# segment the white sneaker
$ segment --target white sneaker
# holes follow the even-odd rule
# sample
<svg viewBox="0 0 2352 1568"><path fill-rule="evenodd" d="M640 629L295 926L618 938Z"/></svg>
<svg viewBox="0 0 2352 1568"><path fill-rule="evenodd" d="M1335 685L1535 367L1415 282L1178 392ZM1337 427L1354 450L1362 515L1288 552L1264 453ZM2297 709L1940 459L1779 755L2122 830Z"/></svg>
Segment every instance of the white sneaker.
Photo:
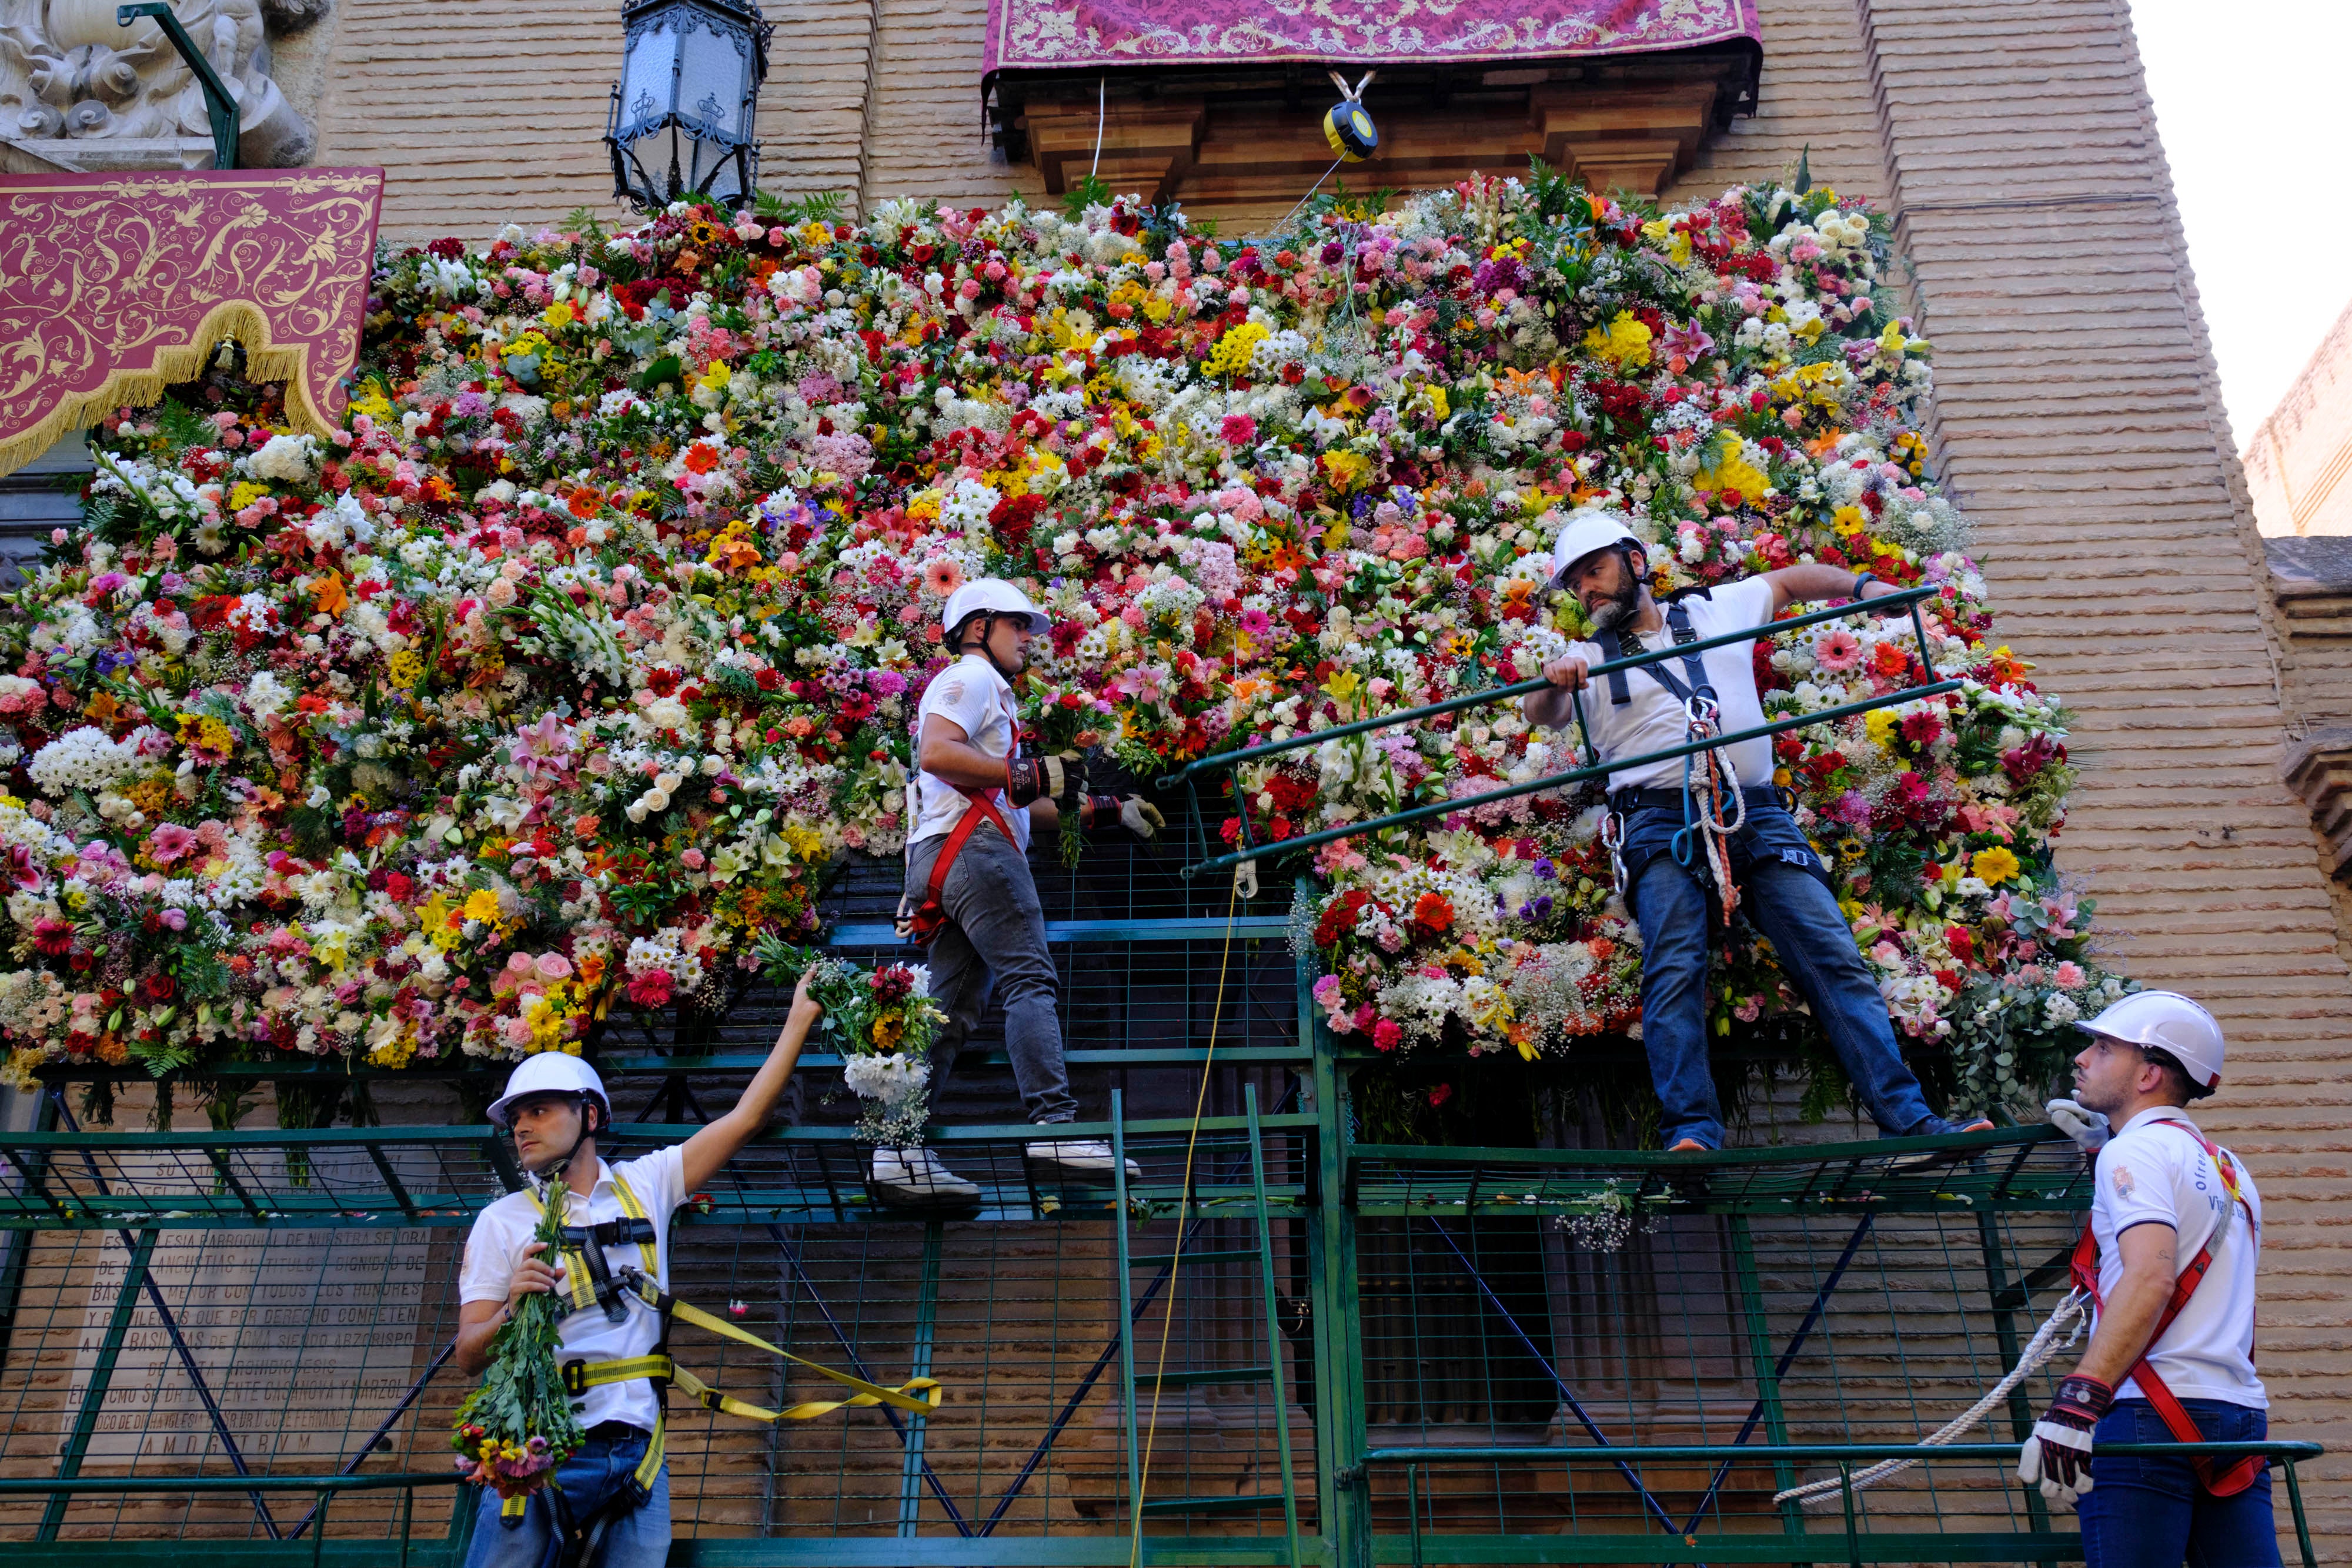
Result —
<svg viewBox="0 0 2352 1568"><path fill-rule="evenodd" d="M980 1186L948 1169L929 1147L900 1149L877 1147L870 1162L868 1183L877 1199L887 1203L923 1204L971 1203L981 1197Z"/></svg>
<svg viewBox="0 0 2352 1568"><path fill-rule="evenodd" d="M1024 1155L1030 1162L1056 1166L1075 1174L1110 1178L1116 1167L1116 1155L1108 1142L1101 1140L1034 1141L1025 1146ZM1129 1181L1140 1180L1143 1173L1139 1164L1131 1158L1126 1161L1126 1176Z"/></svg>

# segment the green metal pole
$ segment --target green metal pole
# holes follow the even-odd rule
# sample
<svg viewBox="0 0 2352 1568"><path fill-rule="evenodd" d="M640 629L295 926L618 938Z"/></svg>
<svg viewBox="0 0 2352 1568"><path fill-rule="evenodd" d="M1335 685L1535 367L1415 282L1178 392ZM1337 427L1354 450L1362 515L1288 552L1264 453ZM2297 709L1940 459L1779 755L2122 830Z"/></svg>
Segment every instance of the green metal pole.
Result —
<svg viewBox="0 0 2352 1568"><path fill-rule="evenodd" d="M2285 1478L2291 1510L2304 1568L2316 1568L2316 1561L2294 1463L2293 1459L2284 1459L2282 1465Z"/></svg>
<svg viewBox="0 0 2352 1568"><path fill-rule="evenodd" d="M1311 1278L1318 1372L1318 1497L1328 1557L1333 1568L1370 1568L1372 1550L1368 1478L1361 1458L1365 1446L1360 1316L1354 1228L1344 1201L1348 1135L1342 1077L1311 994L1313 963L1303 955L1297 963L1301 1023L1313 1043L1312 1076L1317 1122L1317 1189L1310 1224ZM1312 879L1299 877L1295 885L1295 901L1310 900L1315 894Z"/></svg>
<svg viewBox="0 0 2352 1568"><path fill-rule="evenodd" d="M117 7L117 26L126 27L142 16L153 19L196 78L206 103L209 128L215 146L215 170L234 170L236 166L236 145L241 114L236 101L208 59L204 56L165 0L142 0Z"/></svg>
<svg viewBox="0 0 2352 1568"><path fill-rule="evenodd" d="M1289 1568L1300 1568L1301 1560L1294 1468L1287 1425L1288 1397L1283 1369L1279 1314L1276 1300L1271 1226L1266 1202L1264 1155L1255 1084L1244 1082L1244 1109L1249 1129L1255 1217L1256 1220L1263 1302L1286 1533L1286 1559Z"/></svg>
<svg viewBox="0 0 2352 1568"><path fill-rule="evenodd" d="M140 1233L131 1250L124 1277L58 1472L60 1480L77 1478L95 1430L119 1356L131 1326L150 1261L161 1232L150 1228ZM68 1493L57 1493L47 1502L35 1539L45 1542L55 1541L71 1499Z"/></svg>
<svg viewBox="0 0 2352 1568"><path fill-rule="evenodd" d="M2021 1352L2014 1311L2000 1305L2009 1289L1999 1229L1990 1211L1979 1211L1978 1225L1996 1338L2004 1372L2016 1365ZM2035 1419L2022 1385L2011 1391L2007 1402L2013 1438L2021 1444L2030 1434ZM2046 1532L2050 1526L2048 1508L2037 1486L2021 1483L2031 1526L2037 1534ZM2055 1563L2054 1558L2042 1558L2040 1563Z"/></svg>
<svg viewBox="0 0 2352 1568"><path fill-rule="evenodd" d="M937 1218L926 1223L917 1317L910 1355L910 1378L927 1377L930 1373L943 1249L943 1223ZM919 1534L928 1416L912 1414L907 1417L898 1533L900 1538L912 1538Z"/></svg>
<svg viewBox="0 0 2352 1568"><path fill-rule="evenodd" d="M1122 1090L1114 1087L1109 1093L1115 1209L1114 1219L1118 1304L1117 1326L1120 1354L1120 1396L1124 1418L1124 1450L1129 1501L1129 1527L1135 1536L1139 1558L1142 1514L1141 1471L1138 1438L1131 1262L1130 1211L1127 1182ZM1171 1275L1170 1298L1164 1311L1175 1311L1174 1293L1180 1283ZM1180 1200L1179 1238L1182 1236L1183 1210Z"/></svg>
<svg viewBox="0 0 2352 1568"><path fill-rule="evenodd" d="M1758 1392L1769 1440L1774 1447L1788 1443L1788 1432L1774 1354L1759 1278L1754 1247L1747 1215L1733 1213L1727 1219ZM1793 1500L1781 1505L1785 1533L1799 1537L1806 1533L1801 1506ZM1796 1484L1792 1468L1785 1459L1775 1459L1776 1490L1785 1490Z"/></svg>

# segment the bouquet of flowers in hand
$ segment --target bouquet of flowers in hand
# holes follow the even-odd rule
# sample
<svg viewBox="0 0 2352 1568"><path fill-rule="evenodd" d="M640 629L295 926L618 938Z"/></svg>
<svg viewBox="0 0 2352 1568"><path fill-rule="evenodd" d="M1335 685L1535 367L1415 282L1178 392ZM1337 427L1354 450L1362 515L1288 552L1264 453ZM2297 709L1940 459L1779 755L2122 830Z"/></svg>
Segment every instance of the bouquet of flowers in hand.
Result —
<svg viewBox="0 0 2352 1568"><path fill-rule="evenodd" d="M1033 675L1029 684L1034 717L1024 739L1038 755L1074 759L1087 756L1118 736L1118 723L1112 703L1077 683L1055 683ZM1059 822L1058 848L1064 866L1075 869L1082 857L1085 839L1079 810L1064 810Z"/></svg>
<svg viewBox="0 0 2352 1568"><path fill-rule="evenodd" d="M451 1437L458 1473L470 1482L492 1488L504 1499L526 1496L548 1481L556 1468L586 1440L562 1381L557 1356L564 1303L552 1292L525 1294L511 1317L491 1341L491 1358L481 1384L456 1411ZM552 1259L561 1244L567 1190L560 1175L543 1183L534 1181L544 1209L533 1239L549 1248L541 1256Z"/></svg>
<svg viewBox="0 0 2352 1568"><path fill-rule="evenodd" d="M857 1125L860 1135L877 1145L903 1148L919 1145L929 1116L929 1052L945 1014L929 996L929 975L925 967L887 961L868 971L843 960L801 949L772 937L762 940L759 952L773 979L810 973L810 996L824 1009L824 1029L834 1037L845 1059L844 1081L864 1105Z"/></svg>

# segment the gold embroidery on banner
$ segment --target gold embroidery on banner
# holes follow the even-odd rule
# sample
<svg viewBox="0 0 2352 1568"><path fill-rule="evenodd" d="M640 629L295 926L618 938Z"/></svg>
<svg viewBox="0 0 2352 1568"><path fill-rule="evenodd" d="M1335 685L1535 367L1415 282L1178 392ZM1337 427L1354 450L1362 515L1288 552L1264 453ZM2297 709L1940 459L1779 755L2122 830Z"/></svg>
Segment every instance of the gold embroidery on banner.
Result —
<svg viewBox="0 0 2352 1568"><path fill-rule="evenodd" d="M0 176L0 475L28 463L60 436L125 403L152 403L167 385L194 377L223 337L242 342L256 378L287 381L289 418L322 437L339 423L345 403L340 380L356 359L373 262L383 173L375 169L85 176Z"/></svg>

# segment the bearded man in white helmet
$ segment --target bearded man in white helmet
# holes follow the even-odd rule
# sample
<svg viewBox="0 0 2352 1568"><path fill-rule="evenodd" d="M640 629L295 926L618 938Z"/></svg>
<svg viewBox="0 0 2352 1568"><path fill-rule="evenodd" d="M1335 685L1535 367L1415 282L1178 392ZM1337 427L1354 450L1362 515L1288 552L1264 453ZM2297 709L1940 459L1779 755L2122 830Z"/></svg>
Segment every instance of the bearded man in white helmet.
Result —
<svg viewBox="0 0 2352 1568"><path fill-rule="evenodd" d="M1769 740L1758 737L1721 748L1738 785L1738 829L1727 839L1727 868L1748 920L1770 942L1883 1135L1912 1137L1990 1130L1990 1120L1958 1126L1933 1113L1898 1049L1888 1012L1829 883L1826 868L1773 788ZM1643 938L1643 1040L1664 1113L1661 1142L1674 1153L1720 1148L1724 1131L1709 1062L1706 998L1712 907L1723 891L1707 886L1708 867L1681 862L1670 848L1687 820L1680 758L1611 772L1608 805L1619 827L1620 887ZM1599 632L1596 643L1575 643L1542 669L1553 688L1527 696L1522 709L1531 723L1567 729L1591 666L1641 652L1641 638L1666 632L1677 644L1763 626L1791 602L1874 598L1895 590L1867 574L1805 563L1684 595L1663 608L1650 592L1647 549L1622 512L1586 507L1569 517L1556 541L1552 586L1574 593ZM1736 643L1612 675L1583 706L1589 739L1605 762L1681 746L1693 734L1693 701L1711 702L1717 735L1751 730L1766 723L1754 677L1751 643ZM1941 1156L1909 1155L1911 1165Z"/></svg>
<svg viewBox="0 0 2352 1568"><path fill-rule="evenodd" d="M2218 1088L2225 1061L2222 1031L2205 1008L2175 992L2144 991L2126 997L2079 1027L2090 1041L2074 1061L2074 1099L2051 1102L2050 1117L2093 1156L2095 1204L2072 1266L2075 1287L2090 1292L2096 1312L2090 1345L2023 1447L2019 1479L2078 1509L2087 1568L2139 1568L2186 1562L2199 1568L2275 1568L2280 1563L2267 1468L2261 1461L2094 1457L2094 1443L2261 1441L2267 1437L2267 1397L2252 1362L2262 1205L2251 1176L2189 1121L2183 1108Z"/></svg>
<svg viewBox="0 0 2352 1568"><path fill-rule="evenodd" d="M599 1137L611 1142L612 1105L595 1069L578 1058L555 1051L530 1057L516 1068L488 1119L511 1137L520 1167L544 1181L561 1180L567 1189L568 1239L561 1259L546 1258L546 1245L533 1239L541 1208L530 1192L510 1193L485 1207L469 1231L459 1277L461 1306L454 1360L462 1375L478 1375L490 1361L490 1341L530 1293L554 1291L575 1308L558 1326L565 1358L583 1368L651 1355L662 1342L662 1315L618 1282L625 1270L643 1266L665 1292L668 1288L667 1224L688 1196L703 1187L765 1124L820 1013L803 977L775 1045L734 1106L684 1142L614 1166L599 1156ZM504 1513L497 1492L484 1490L467 1557L467 1568L540 1568L551 1562L601 1563L603 1568L661 1568L670 1542L667 1470L656 1436L663 1427L662 1396L647 1376L589 1383L573 1408L589 1439L517 1513Z"/></svg>
<svg viewBox="0 0 2352 1568"><path fill-rule="evenodd" d="M1004 1013L1007 1052L1029 1121L1042 1129L1076 1120L1057 1012L1058 977L1047 946L1042 907L1026 857L1034 828L1055 831L1064 812L1076 811L1089 829L1122 827L1148 840L1164 822L1158 810L1139 798L1089 793L1083 761L1023 755L1012 682L1026 668L1029 643L1050 631L1050 622L1013 583L986 578L958 587L944 606L942 645L956 659L930 680L919 705L914 823L908 838L901 929L929 947L929 993L948 1017L933 1046L929 1092L935 1102L992 988ZM880 1201L919 1206L969 1204L980 1197L978 1186L950 1171L929 1147L875 1150L868 1184ZM1044 1137L1025 1145L1029 1161L1084 1177L1108 1177L1115 1168L1112 1150L1103 1140Z"/></svg>

